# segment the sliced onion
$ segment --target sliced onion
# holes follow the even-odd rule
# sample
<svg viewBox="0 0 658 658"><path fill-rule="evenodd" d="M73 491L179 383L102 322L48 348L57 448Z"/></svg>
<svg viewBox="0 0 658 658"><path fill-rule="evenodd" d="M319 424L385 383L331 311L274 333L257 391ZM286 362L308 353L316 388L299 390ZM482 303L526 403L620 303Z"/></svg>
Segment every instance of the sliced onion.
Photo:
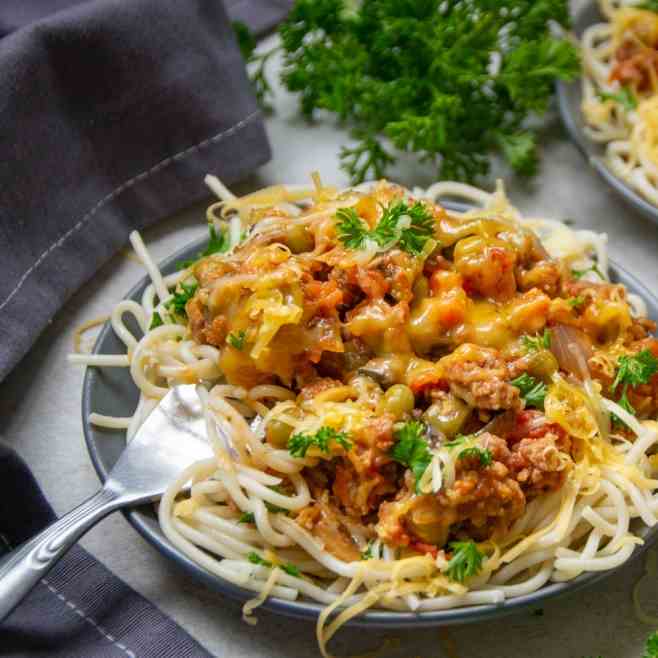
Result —
<svg viewBox="0 0 658 658"><path fill-rule="evenodd" d="M560 369L577 377L583 381L590 378L588 360L592 354L591 344L583 332L569 325L558 324L551 328L551 351L557 359Z"/></svg>

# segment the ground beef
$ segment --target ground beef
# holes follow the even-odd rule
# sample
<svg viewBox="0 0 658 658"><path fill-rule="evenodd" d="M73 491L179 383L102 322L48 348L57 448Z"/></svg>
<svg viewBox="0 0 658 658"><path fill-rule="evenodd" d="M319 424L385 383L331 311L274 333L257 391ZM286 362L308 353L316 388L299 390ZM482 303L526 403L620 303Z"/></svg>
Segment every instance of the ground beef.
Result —
<svg viewBox="0 0 658 658"><path fill-rule="evenodd" d="M505 361L496 350L467 343L460 346L450 355L441 359L442 377L449 385L451 392L475 407L488 410L511 409L521 409L523 405L519 389L508 382L508 374Z"/></svg>

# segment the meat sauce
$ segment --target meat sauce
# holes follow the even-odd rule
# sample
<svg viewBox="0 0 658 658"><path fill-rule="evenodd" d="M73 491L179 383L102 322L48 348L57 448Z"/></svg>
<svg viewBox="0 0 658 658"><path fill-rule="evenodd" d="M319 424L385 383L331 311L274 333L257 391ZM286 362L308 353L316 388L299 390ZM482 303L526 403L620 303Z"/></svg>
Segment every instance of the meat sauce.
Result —
<svg viewBox="0 0 658 658"><path fill-rule="evenodd" d="M535 497L560 489L574 464L571 441L561 426L549 421L540 408L529 410L514 379L526 374L547 385L560 366L548 346L524 347L524 338L559 325L576 329L587 343L591 376L608 389L613 381L604 361L611 349L634 353L646 348L658 356L658 341L649 335L656 328L646 319L632 318L621 286L577 281L563 264L550 259L533 234L519 226L499 218L463 220L432 206L435 221L434 248L420 258L395 247L362 263L336 237L332 222L321 221L308 230L306 250L298 251L290 233L283 231L244 242L228 260L211 256L198 262L193 270L200 287L186 306L190 333L197 342L221 347L221 368L228 383L249 388L267 382L292 388L301 415L314 408L314 400L334 389L370 390L371 410L350 432L351 447L304 469L314 502L297 515L297 522L316 536L333 555L347 561L359 559L362 541L376 538L406 550L434 554L453 538L467 537L483 540L503 535ZM486 465L474 457L457 458L453 482L436 493L418 492L414 474L391 455L396 426L415 419L426 425L433 448L462 434L477 435L478 445L492 456ZM385 201L401 197L401 189L383 183L355 204L361 220L374 226ZM658 411L658 380L657 376L647 385L629 388L629 397L641 417ZM633 77L639 53L618 52L620 69L612 73L621 81ZM227 338L242 331L245 345L237 346Z"/></svg>

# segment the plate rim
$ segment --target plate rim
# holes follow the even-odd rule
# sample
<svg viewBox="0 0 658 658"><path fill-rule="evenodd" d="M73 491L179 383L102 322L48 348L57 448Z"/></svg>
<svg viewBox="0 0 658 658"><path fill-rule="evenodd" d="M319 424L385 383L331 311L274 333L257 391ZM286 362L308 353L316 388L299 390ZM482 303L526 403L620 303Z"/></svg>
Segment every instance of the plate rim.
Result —
<svg viewBox="0 0 658 658"><path fill-rule="evenodd" d="M582 69L580 75L570 83L559 79L556 83L556 92L558 108L562 123L571 141L586 161L617 195L621 197L636 210L654 223L658 223L658 207L652 204L616 175L612 171L605 162L604 156L596 151L604 147L587 139L579 127L579 121L582 117L582 111L573 112L569 98L570 92L575 91L581 97L580 86L582 75ZM573 19L574 32L580 39L581 25L591 25L595 21L589 21L589 14L596 10L600 20L604 19L599 10L595 0L591 0L580 8Z"/></svg>
<svg viewBox="0 0 658 658"><path fill-rule="evenodd" d="M415 612L402 612L382 610L370 610L350 620L346 625L353 627L386 628L432 627L469 623L503 617L594 585L634 562L658 539L658 525L646 530L643 544L620 566L608 571L583 573L572 581L560 583L551 583L529 594L506 600L499 604L483 604L435 611ZM128 522L147 542L181 569L211 589L234 600L243 602L255 595L251 592L207 571L173 546L163 534L156 519L154 530L151 505L121 510ZM101 482L107 480L108 470L94 435L94 428L88 420L95 382L99 376L97 368L87 367L83 379L81 408L84 439L93 466ZM315 620L325 606L317 602L300 600L292 601L269 597L260 607L271 612L302 620ZM609 270L634 292L651 301L658 307L658 297L650 292L646 286L624 268L611 261ZM163 273L171 271L175 263L203 249L208 238L202 237L188 243L157 264ZM146 273L121 299L137 299L150 280ZM98 355L105 339L113 330L109 319L97 337L92 352ZM443 202L444 207L463 207L463 205ZM124 430L113 430L117 437Z"/></svg>

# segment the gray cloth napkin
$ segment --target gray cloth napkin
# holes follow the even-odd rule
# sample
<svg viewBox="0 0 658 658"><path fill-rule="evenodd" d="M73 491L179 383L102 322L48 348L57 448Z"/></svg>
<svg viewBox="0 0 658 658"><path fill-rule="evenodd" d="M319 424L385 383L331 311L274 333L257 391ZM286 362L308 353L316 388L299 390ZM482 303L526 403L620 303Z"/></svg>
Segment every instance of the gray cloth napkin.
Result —
<svg viewBox="0 0 658 658"><path fill-rule="evenodd" d="M0 13L0 381L19 360L67 298L125 243L130 230L146 226L207 195L201 180L209 170L231 183L269 159L269 148L228 17L244 21L258 33L270 28L286 14L287 1L244 0L228 3L229 15L219 0L1 0ZM0 656L19 658L200 658L210 655L182 629L76 545L0 626ZM0 441L0 557L54 520L54 514L26 465Z"/></svg>
<svg viewBox="0 0 658 658"><path fill-rule="evenodd" d="M142 228L207 195L202 182L204 173L213 172L230 184L269 159L269 146L226 10L220 0L5 0L0 5L0 364L0 381L15 366L63 303L125 243L130 229ZM243 21L259 32L269 28L286 13L287 1L241 0L228 3L232 17Z"/></svg>

